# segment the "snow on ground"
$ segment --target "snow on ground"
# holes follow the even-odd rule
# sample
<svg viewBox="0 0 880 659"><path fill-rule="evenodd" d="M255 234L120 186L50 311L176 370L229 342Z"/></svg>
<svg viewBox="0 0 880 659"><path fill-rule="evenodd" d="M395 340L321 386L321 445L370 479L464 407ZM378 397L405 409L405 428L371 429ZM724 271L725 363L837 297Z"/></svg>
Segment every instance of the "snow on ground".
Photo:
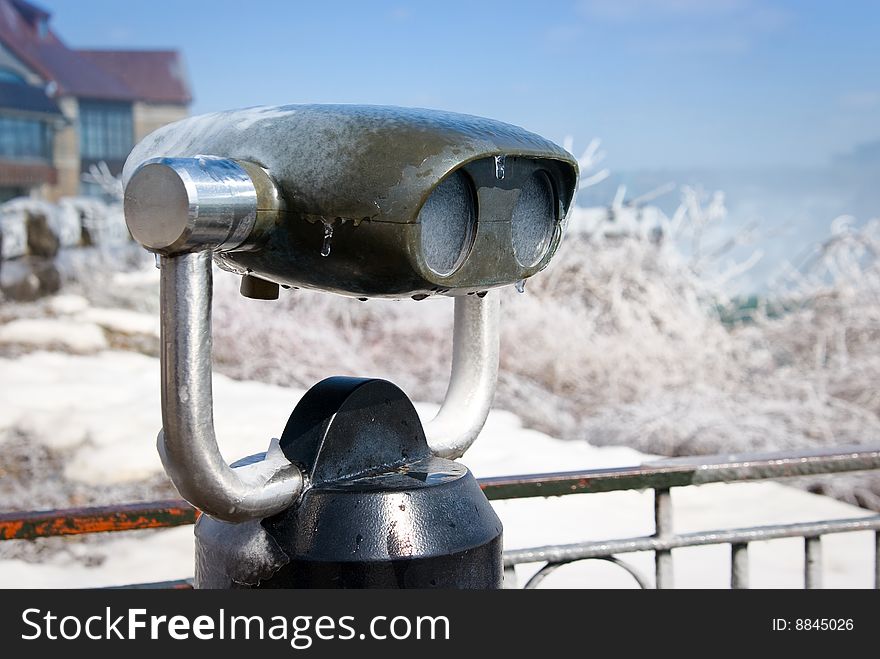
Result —
<svg viewBox="0 0 880 659"><path fill-rule="evenodd" d="M0 326L0 344L11 344L43 347L50 346L62 348L75 352L91 352L106 348L108 344L104 333L97 324L57 319L29 319L25 318L11 321Z"/></svg>
<svg viewBox="0 0 880 659"><path fill-rule="evenodd" d="M92 323L112 332L131 335L144 335L159 338L159 319L154 315L123 309L93 307L84 310L76 317L86 323Z"/></svg>
<svg viewBox="0 0 880 659"><path fill-rule="evenodd" d="M63 294L52 296L46 300L46 306L51 313L57 315L68 315L73 314L87 310L89 306L88 300L80 295Z"/></svg>
<svg viewBox="0 0 880 659"><path fill-rule="evenodd" d="M122 351L103 351L86 356L39 350L11 359L0 358L0 370L8 384L0 401L0 452L10 438L23 435L56 448L64 448L71 457L63 472L66 479L98 485L136 483L162 472L154 444L160 422L158 361L153 357ZM189 577L192 573L192 527L120 534L97 546L104 561L79 561L76 556L96 549L72 541L67 552L49 553L42 563L15 558L0 559L0 587L73 587L112 585ZM494 502L505 526L505 545L510 548L651 534L652 493L633 492ZM677 488L673 492L676 530L683 532L718 528L869 515L865 510L773 482ZM520 420L509 412L493 411L479 440L463 460L480 476L633 465L653 458L620 446L598 448L582 442L561 441L522 426ZM221 451L230 460L265 449L271 436L278 436L302 391L215 375L215 411ZM830 535L823 540L826 587L869 587L873 572L872 533ZM750 557L752 587L802 587L803 543L798 539L753 544ZM726 587L729 573L729 549L724 546L675 551L676 585L696 587ZM617 567L595 560L562 568L545 581L547 587L632 587L634 582ZM651 554L632 555L632 562L648 577L653 573ZM437 406L417 405L424 418L429 418ZM521 582L537 566L518 567Z"/></svg>
<svg viewBox="0 0 880 659"><path fill-rule="evenodd" d="M157 340L159 336L159 320L156 314L114 307L92 306L89 300L79 295L65 294L49 297L44 301L21 307L18 311L25 309L36 317L13 318L0 326L0 348L13 347L28 349L57 349L77 353L92 353L108 349L112 344L109 338L126 338L137 337Z"/></svg>

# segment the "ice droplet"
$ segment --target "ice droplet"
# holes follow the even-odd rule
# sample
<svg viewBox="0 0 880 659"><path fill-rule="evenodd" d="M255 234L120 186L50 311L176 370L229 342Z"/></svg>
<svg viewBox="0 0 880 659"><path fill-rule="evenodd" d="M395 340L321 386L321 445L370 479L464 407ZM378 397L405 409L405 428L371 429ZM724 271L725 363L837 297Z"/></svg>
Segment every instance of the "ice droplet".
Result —
<svg viewBox="0 0 880 659"><path fill-rule="evenodd" d="M515 287L518 293L524 293L525 291L525 281L524 279L516 282Z"/></svg>
<svg viewBox="0 0 880 659"><path fill-rule="evenodd" d="M494 156L495 168L495 175L498 180L504 179L505 175L505 156L501 155Z"/></svg>
<svg viewBox="0 0 880 659"><path fill-rule="evenodd" d="M156 253L154 254L155 262L155 266L157 269L161 269L161 258L160 254Z"/></svg>
<svg viewBox="0 0 880 659"><path fill-rule="evenodd" d="M321 251L320 253L323 258L329 255L331 250L331 243L333 235L333 229L332 225L328 224L324 224L324 236Z"/></svg>

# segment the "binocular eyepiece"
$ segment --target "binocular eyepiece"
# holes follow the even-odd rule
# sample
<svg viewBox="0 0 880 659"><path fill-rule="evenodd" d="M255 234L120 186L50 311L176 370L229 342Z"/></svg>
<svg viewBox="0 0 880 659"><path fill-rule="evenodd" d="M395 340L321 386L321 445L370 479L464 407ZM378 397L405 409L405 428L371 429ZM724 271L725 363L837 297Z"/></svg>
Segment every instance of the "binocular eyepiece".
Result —
<svg viewBox="0 0 880 659"><path fill-rule="evenodd" d="M557 250L577 186L577 163L565 150L534 134L501 122L446 112L371 106L296 105L225 112L186 119L156 131L137 146L125 164L125 214L132 236L149 250L165 255L210 250L220 267L276 285L304 287L358 297L417 297L472 294L524 280L544 268Z"/></svg>

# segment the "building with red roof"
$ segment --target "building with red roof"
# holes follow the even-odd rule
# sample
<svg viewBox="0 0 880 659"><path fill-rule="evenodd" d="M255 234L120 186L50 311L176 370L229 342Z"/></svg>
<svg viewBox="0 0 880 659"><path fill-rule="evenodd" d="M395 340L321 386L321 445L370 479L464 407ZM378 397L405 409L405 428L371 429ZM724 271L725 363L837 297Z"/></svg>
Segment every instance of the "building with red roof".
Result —
<svg viewBox="0 0 880 659"><path fill-rule="evenodd" d="M61 197L95 192L93 185L83 182L82 175L93 165L104 161L114 175L120 173L124 161L134 144L156 128L187 116L192 97L182 58L177 51L113 50L82 50L68 47L50 27L50 13L24 0L0 0L0 201L16 196L37 195L53 200Z"/></svg>

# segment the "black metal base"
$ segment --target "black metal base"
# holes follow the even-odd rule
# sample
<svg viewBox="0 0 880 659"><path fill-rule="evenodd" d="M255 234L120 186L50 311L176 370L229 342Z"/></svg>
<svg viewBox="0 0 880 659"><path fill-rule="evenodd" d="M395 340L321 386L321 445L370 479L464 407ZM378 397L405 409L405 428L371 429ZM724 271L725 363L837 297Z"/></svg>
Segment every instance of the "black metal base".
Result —
<svg viewBox="0 0 880 659"><path fill-rule="evenodd" d="M333 588L432 589L501 589L502 573L496 566L500 564L502 544L500 535L486 544L477 548L439 557L370 562L319 562L297 561L289 564L270 579L261 583L259 588Z"/></svg>
<svg viewBox="0 0 880 659"><path fill-rule="evenodd" d="M464 465L431 455L420 421L409 399L396 387L386 381L331 377L312 388L294 410L282 436L280 444L287 458L303 467L309 483L297 505L259 523L227 524L202 515L196 527L197 546L196 587L318 588L456 588L489 589L502 587L502 524L471 473Z"/></svg>

